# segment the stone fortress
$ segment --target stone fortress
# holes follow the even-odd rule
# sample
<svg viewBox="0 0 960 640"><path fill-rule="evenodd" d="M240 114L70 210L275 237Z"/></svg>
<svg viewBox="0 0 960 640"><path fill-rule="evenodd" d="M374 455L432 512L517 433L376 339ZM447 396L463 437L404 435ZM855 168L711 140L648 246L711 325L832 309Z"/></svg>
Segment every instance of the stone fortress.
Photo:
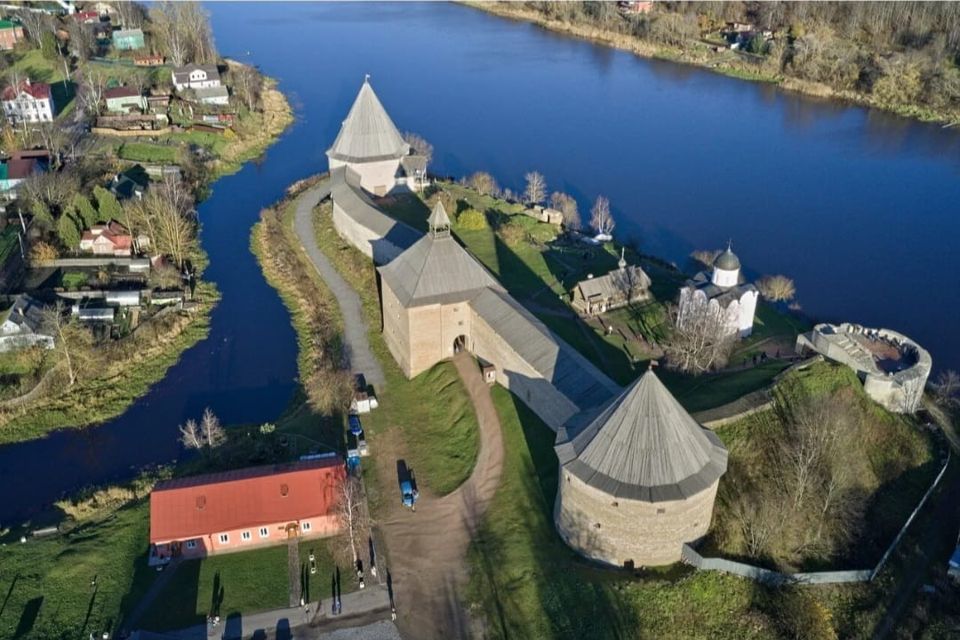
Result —
<svg viewBox="0 0 960 640"><path fill-rule="evenodd" d="M490 272L451 235L449 214L439 202L430 213L425 236L385 214L376 205L374 197L423 183L425 176L416 161L366 79L329 153L334 227L338 234L376 263L380 282L384 339L406 377L415 376L465 350L495 370L495 378L556 431L561 480L555 510L556 527L568 544L585 556L606 564L636 566L663 564L679 561L683 544L701 539L709 528L719 478L726 471L727 451L717 437L697 424L651 371L624 390L556 335L512 297ZM730 277L727 258L715 265L720 289L740 291L739 261ZM642 271L638 287L622 297L642 297L650 285Z"/></svg>
<svg viewBox="0 0 960 640"><path fill-rule="evenodd" d="M852 368L864 384L864 390L870 398L890 411L900 413L913 413L919 408L928 377L932 368L932 359L928 351L904 335L889 329L870 329L851 323L837 325L822 323L815 326L811 332L798 336L796 349L798 353L814 352Z"/></svg>

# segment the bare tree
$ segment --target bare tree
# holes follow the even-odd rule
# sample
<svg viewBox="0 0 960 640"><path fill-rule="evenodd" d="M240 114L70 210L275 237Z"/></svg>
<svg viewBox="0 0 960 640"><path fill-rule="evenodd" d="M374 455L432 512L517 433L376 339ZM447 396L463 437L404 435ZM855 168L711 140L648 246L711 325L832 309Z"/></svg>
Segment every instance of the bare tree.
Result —
<svg viewBox="0 0 960 640"><path fill-rule="evenodd" d="M603 196L598 196L591 210L591 226L596 230L597 234L602 234L609 235L615 227L615 223L610 210L609 200Z"/></svg>
<svg viewBox="0 0 960 640"><path fill-rule="evenodd" d="M723 251L719 249L713 250L704 250L702 249L693 251L690 255L691 258L698 263L707 268L711 267L718 257Z"/></svg>
<svg viewBox="0 0 960 640"><path fill-rule="evenodd" d="M498 186L495 180L489 173L483 172L476 172L466 179L467 186L475 190L481 195L495 195L499 190Z"/></svg>
<svg viewBox="0 0 960 640"><path fill-rule="evenodd" d="M134 236L145 235L149 238L151 249L158 254L170 256L178 267L182 267L196 250L196 223L193 211L193 200L185 183L167 175L162 182L149 190L141 201L128 201L124 206L122 215L125 224Z"/></svg>
<svg viewBox="0 0 960 640"><path fill-rule="evenodd" d="M525 174L526 186L524 194L526 200L533 204L539 204L546 198L547 192L546 180L542 174L536 171Z"/></svg>
<svg viewBox="0 0 960 640"><path fill-rule="evenodd" d="M751 557L760 558L768 553L772 542L780 533L783 523L782 513L778 503L766 495L738 495L734 502L731 510L743 536L747 552Z"/></svg>
<svg viewBox="0 0 960 640"><path fill-rule="evenodd" d="M44 32L48 30L47 27L50 21L48 17L44 12L38 11L32 11L28 9L18 10L12 13L19 19L31 40L39 47L41 39Z"/></svg>
<svg viewBox="0 0 960 640"><path fill-rule="evenodd" d="M795 297L796 291L793 280L783 275L774 275L770 276L765 276L756 282L756 287L765 299L775 302L787 302L791 300Z"/></svg>
<svg viewBox="0 0 960 640"><path fill-rule="evenodd" d="M259 72L253 67L249 65L233 65L230 72L233 82L235 94L247 107L251 111L259 109L261 98L261 89L263 81Z"/></svg>
<svg viewBox="0 0 960 640"><path fill-rule="evenodd" d="M192 419L188 419L179 429L181 435L179 440L185 448L200 450L204 445L204 441L198 423Z"/></svg>
<svg viewBox="0 0 960 640"><path fill-rule="evenodd" d="M129 1L122 1L113 4L118 14L120 24L126 29L134 29L143 27L147 17L147 12L144 6L137 2Z"/></svg>
<svg viewBox="0 0 960 640"><path fill-rule="evenodd" d="M209 407L204 410L201 420L199 429L201 438L205 446L211 449L217 448L226 441L227 437L226 432L219 420Z"/></svg>
<svg viewBox="0 0 960 640"><path fill-rule="evenodd" d="M69 36L68 49L71 55L81 62L86 62L95 51L96 41L93 31L89 26L77 20L69 20L67 23L67 31Z"/></svg>
<svg viewBox="0 0 960 640"><path fill-rule="evenodd" d="M558 210L563 214L563 223L566 228L576 230L581 227L581 221L577 203L575 199L567 194L560 192L553 192L550 197L550 204L551 208Z"/></svg>
<svg viewBox="0 0 960 640"><path fill-rule="evenodd" d="M338 501L338 517L341 527L347 534L351 550L353 563L356 564L359 558L359 543L364 539L367 528L363 503L363 488L359 478L352 475L346 475L340 487L340 493Z"/></svg>
<svg viewBox="0 0 960 640"><path fill-rule="evenodd" d="M21 192L25 199L32 202L40 202L51 208L62 209L73 197L79 189L79 183L78 176L72 171L67 168L58 172L45 172L31 175L21 183Z"/></svg>
<svg viewBox="0 0 960 640"><path fill-rule="evenodd" d="M675 327L663 345L669 367L691 374L697 375L725 366L733 349L736 338L726 325L723 315L715 310L707 303L693 303L684 306L682 315L677 309L672 310L676 320Z"/></svg>
<svg viewBox="0 0 960 640"><path fill-rule="evenodd" d="M428 142L425 138L416 133L410 132L405 132L403 135L403 139L407 142L416 154L424 157L427 164L431 162L434 149L432 144Z"/></svg>
<svg viewBox="0 0 960 640"><path fill-rule="evenodd" d="M207 13L197 2L178 2L162 1L153 6L150 11L150 17L157 43L174 65L181 66L187 62L204 63L214 63L217 57Z"/></svg>
<svg viewBox="0 0 960 640"><path fill-rule="evenodd" d="M61 300L57 301L55 305L45 308L42 315L42 327L54 337L55 346L54 350L66 368L68 379L68 386L73 386L76 382L83 367L90 334L77 324Z"/></svg>
<svg viewBox="0 0 960 640"><path fill-rule="evenodd" d="M960 390L960 373L952 369L939 372L936 380L933 385L936 400L941 406L950 407L956 405L958 401L957 395Z"/></svg>
<svg viewBox="0 0 960 640"><path fill-rule="evenodd" d="M107 74L98 67L87 65L80 72L77 94L78 102L85 113L91 116L99 115L107 81Z"/></svg>

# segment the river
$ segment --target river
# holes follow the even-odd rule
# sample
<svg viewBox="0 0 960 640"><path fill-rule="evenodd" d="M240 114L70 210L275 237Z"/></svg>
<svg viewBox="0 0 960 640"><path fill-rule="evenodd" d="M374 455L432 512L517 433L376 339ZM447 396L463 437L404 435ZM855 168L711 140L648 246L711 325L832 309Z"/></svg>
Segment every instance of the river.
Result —
<svg viewBox="0 0 960 640"><path fill-rule="evenodd" d="M201 205L202 242L212 261L206 276L216 282L224 298L213 313L210 337L187 352L152 390L119 418L90 429L58 431L41 440L0 447L0 522L18 521L79 486L128 478L144 465L169 461L180 455L176 426L210 406L223 421L254 423L274 419L288 403L296 385L296 344L288 313L263 278L249 248L249 232L261 208L277 200L290 183L326 168L325 152L366 73L400 129L417 131L435 145L434 172L455 175L486 169L505 186L520 190L525 172L535 169L546 175L550 187L576 195L584 212L598 193L609 196L621 238L638 238L643 251L681 262L692 249L721 247L729 238L750 274L783 273L795 279L802 307L812 316L896 328L930 349L936 367L960 368L960 339L953 328L960 313L960 291L954 263L960 222L960 133L865 109L817 100L675 64L644 59L452 4L209 4L214 32L222 54L257 63L291 99L298 121L261 160L214 184L212 196Z"/></svg>

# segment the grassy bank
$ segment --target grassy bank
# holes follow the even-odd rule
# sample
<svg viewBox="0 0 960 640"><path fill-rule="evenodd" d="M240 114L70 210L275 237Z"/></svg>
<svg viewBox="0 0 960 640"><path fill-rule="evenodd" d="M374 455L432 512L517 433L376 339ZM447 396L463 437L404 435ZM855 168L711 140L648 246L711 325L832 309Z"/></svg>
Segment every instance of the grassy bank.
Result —
<svg viewBox="0 0 960 640"><path fill-rule="evenodd" d="M21 441L41 437L51 430L62 428L81 428L102 422L121 414L132 403L147 392L152 385L162 378L183 352L207 336L209 329L209 314L218 297L216 290L210 285L202 285L197 289L201 307L189 315L178 315L171 323L148 338L112 345L123 352L92 376L80 378L73 386L53 385L51 393L23 406L10 406L0 409L0 444Z"/></svg>
<svg viewBox="0 0 960 640"><path fill-rule="evenodd" d="M881 97L856 91L834 88L823 83L783 75L779 72L747 62L723 45L718 52L714 50L714 46L701 40L688 40L681 46L645 40L632 35L598 27L594 25L568 22L552 18L526 7L522 3L461 0L464 5L499 16L532 23L549 30L629 52L641 57L665 60L694 66L739 79L774 84L783 89L817 98L836 100L891 112L904 117L925 121L951 123L957 122L958 115L955 110L939 109L920 104Z"/></svg>

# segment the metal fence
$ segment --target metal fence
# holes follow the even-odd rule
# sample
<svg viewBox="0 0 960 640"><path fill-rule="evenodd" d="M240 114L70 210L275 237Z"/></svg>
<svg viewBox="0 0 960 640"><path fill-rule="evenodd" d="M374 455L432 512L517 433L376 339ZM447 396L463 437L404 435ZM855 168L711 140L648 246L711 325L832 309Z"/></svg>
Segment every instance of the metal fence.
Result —
<svg viewBox="0 0 960 640"><path fill-rule="evenodd" d="M943 478L950 463L952 453L948 453L945 463L933 482L887 549L876 566L871 569L791 573L784 573L722 558L705 558L687 544L682 545L682 561L701 570L719 571L736 575L769 585L794 584L832 584L856 582L869 582L877 576L901 541L907 530Z"/></svg>

